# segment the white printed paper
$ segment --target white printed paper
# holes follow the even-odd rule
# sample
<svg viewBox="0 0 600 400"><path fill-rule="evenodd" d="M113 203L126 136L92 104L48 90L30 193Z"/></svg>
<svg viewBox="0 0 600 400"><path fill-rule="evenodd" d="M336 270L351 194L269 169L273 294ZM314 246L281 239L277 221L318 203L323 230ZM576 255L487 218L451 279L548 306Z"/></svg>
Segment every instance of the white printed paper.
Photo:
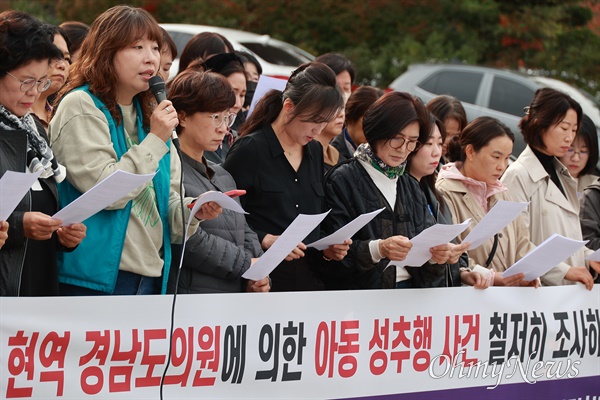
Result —
<svg viewBox="0 0 600 400"><path fill-rule="evenodd" d="M463 240L463 242L471 242L470 250L475 249L491 238L515 219L526 209L529 204L528 202L512 202L500 200L494 206L476 226L471 231Z"/></svg>
<svg viewBox="0 0 600 400"><path fill-rule="evenodd" d="M518 261L508 269L502 273L503 278L509 277L519 273L525 273L525 281L531 281L543 275L547 272L566 259L587 243L587 241L580 241L567 238L557 234L554 234Z"/></svg>
<svg viewBox="0 0 600 400"><path fill-rule="evenodd" d="M87 191L74 201L56 213L52 218L62 220L62 225L67 226L76 223L81 223L86 219L103 210L124 197L149 181L154 177L155 173L139 175L120 170L116 170L110 175Z"/></svg>
<svg viewBox="0 0 600 400"><path fill-rule="evenodd" d="M203 204L210 202L214 202L218 204L223 208L231 210L240 213L247 214L247 212L234 200L225 194L221 192L215 191L207 191L199 196L197 200L195 201L190 213L190 215L186 227L186 233L189 226L194 216L199 210Z"/></svg>
<svg viewBox="0 0 600 400"><path fill-rule="evenodd" d="M600 249L598 249L587 257L586 256L586 260L592 261L596 261L600 262Z"/></svg>
<svg viewBox="0 0 600 400"><path fill-rule="evenodd" d="M272 245L242 276L244 278L257 281L264 278L270 274L303 239L319 225L330 211L321 214L309 215L300 214L294 220L276 241Z"/></svg>
<svg viewBox="0 0 600 400"><path fill-rule="evenodd" d="M382 208L378 210L360 215L353 220L330 235L326 237L307 245L307 247L313 247L319 250L323 250L332 245L341 244L346 240L351 238L361 229L366 225L377 215L386 208Z"/></svg>
<svg viewBox="0 0 600 400"><path fill-rule="evenodd" d="M257 86L248 111L247 118L251 115L256 105L261 98L269 91L273 89L283 91L287 83L286 79L275 78L264 75L261 75L257 84Z"/></svg>
<svg viewBox="0 0 600 400"><path fill-rule="evenodd" d="M418 235L409 240L413 245L405 259L401 261L390 261L386 268L393 265L401 267L405 266L420 267L432 257L430 248L443 244L448 243L465 230L470 225L470 219L468 219L460 224L451 225L445 224L436 224L424 230Z"/></svg>
<svg viewBox="0 0 600 400"><path fill-rule="evenodd" d="M35 173L24 173L12 171L6 171L0 180L0 221L6 221L26 194L41 174L42 170Z"/></svg>

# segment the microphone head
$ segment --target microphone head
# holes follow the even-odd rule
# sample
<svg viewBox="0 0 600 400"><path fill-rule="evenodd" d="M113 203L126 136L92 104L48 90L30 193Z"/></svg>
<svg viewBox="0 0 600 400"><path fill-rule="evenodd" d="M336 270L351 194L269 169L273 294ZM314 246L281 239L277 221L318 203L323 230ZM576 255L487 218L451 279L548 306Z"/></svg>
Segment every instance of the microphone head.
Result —
<svg viewBox="0 0 600 400"><path fill-rule="evenodd" d="M149 82L149 86L152 93L156 95L156 93L160 92L164 92L165 88L165 83L161 76L154 76L150 78Z"/></svg>
<svg viewBox="0 0 600 400"><path fill-rule="evenodd" d="M152 76L149 81L149 88L157 100L158 103L166 99L165 88L165 83L161 76Z"/></svg>

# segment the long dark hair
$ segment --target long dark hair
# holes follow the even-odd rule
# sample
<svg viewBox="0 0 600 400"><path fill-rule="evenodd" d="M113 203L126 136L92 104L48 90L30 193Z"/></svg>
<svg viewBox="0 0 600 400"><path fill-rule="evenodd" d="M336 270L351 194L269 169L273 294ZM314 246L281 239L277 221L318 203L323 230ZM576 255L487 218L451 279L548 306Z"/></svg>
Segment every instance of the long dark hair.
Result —
<svg viewBox="0 0 600 400"><path fill-rule="evenodd" d="M589 154L587 163L586 164L580 173L580 176L593 173L599 158L599 148L597 132L594 123L590 117L584 114L581 122L579 132L576 138L581 138L584 142L588 149Z"/></svg>
<svg viewBox="0 0 600 400"><path fill-rule="evenodd" d="M250 117L240 128L239 136L243 136L257 130L262 127L275 121L282 109L285 99L290 99L294 105L290 121L301 115L311 122L319 123L333 120L343 105L343 98L336 81L336 77L331 69L322 63L313 62L303 64L293 72L283 92L275 90L271 90L259 101Z"/></svg>
<svg viewBox="0 0 600 400"><path fill-rule="evenodd" d="M446 129L444 123L430 112L430 133L423 145L419 150L410 153L407 159L407 167L409 174L414 156L425 148L425 143L433 136L433 132L436 126L439 130L441 135L442 142L444 142L446 138ZM434 171L434 173L423 177L420 179L419 184L425 193L429 190L433 193L440 206L440 210L444 210L446 206L445 201L442 196L436 188L435 185L437 178L437 172Z"/></svg>

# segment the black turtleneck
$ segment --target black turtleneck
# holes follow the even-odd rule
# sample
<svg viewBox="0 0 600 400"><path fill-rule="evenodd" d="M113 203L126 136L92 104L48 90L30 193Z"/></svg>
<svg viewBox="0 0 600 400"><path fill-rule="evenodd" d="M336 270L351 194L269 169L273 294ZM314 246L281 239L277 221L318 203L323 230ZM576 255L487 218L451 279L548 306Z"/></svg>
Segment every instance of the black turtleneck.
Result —
<svg viewBox="0 0 600 400"><path fill-rule="evenodd" d="M545 170L549 175L552 181L559 189L564 196L567 197L561 183L556 170L553 164L554 156L547 155L532 147L533 152L536 156L542 165Z"/></svg>

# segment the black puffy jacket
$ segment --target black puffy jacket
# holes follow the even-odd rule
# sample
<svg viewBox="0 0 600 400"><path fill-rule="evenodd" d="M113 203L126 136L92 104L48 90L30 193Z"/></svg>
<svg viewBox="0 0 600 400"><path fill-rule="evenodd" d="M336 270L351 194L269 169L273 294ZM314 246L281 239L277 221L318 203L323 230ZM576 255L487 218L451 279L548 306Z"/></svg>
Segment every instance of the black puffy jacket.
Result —
<svg viewBox="0 0 600 400"><path fill-rule="evenodd" d="M332 210L323 223L322 228L325 234L332 233L358 216L382 208L386 208L355 235L347 256L340 263L334 263L324 272L327 289L367 289L394 288L396 276L395 268L385 268L390 260L384 259L374 265L369 249L369 241L383 239L396 235L412 238L436 222L428 209L426 198L416 180L406 173L398 178L396 203L392 211L381 193L358 160L351 159L334 167L325 177L325 194L327 206ZM446 286L446 269L444 265L431 264L428 262L419 268L406 267L410 274L412 287L429 287Z"/></svg>

